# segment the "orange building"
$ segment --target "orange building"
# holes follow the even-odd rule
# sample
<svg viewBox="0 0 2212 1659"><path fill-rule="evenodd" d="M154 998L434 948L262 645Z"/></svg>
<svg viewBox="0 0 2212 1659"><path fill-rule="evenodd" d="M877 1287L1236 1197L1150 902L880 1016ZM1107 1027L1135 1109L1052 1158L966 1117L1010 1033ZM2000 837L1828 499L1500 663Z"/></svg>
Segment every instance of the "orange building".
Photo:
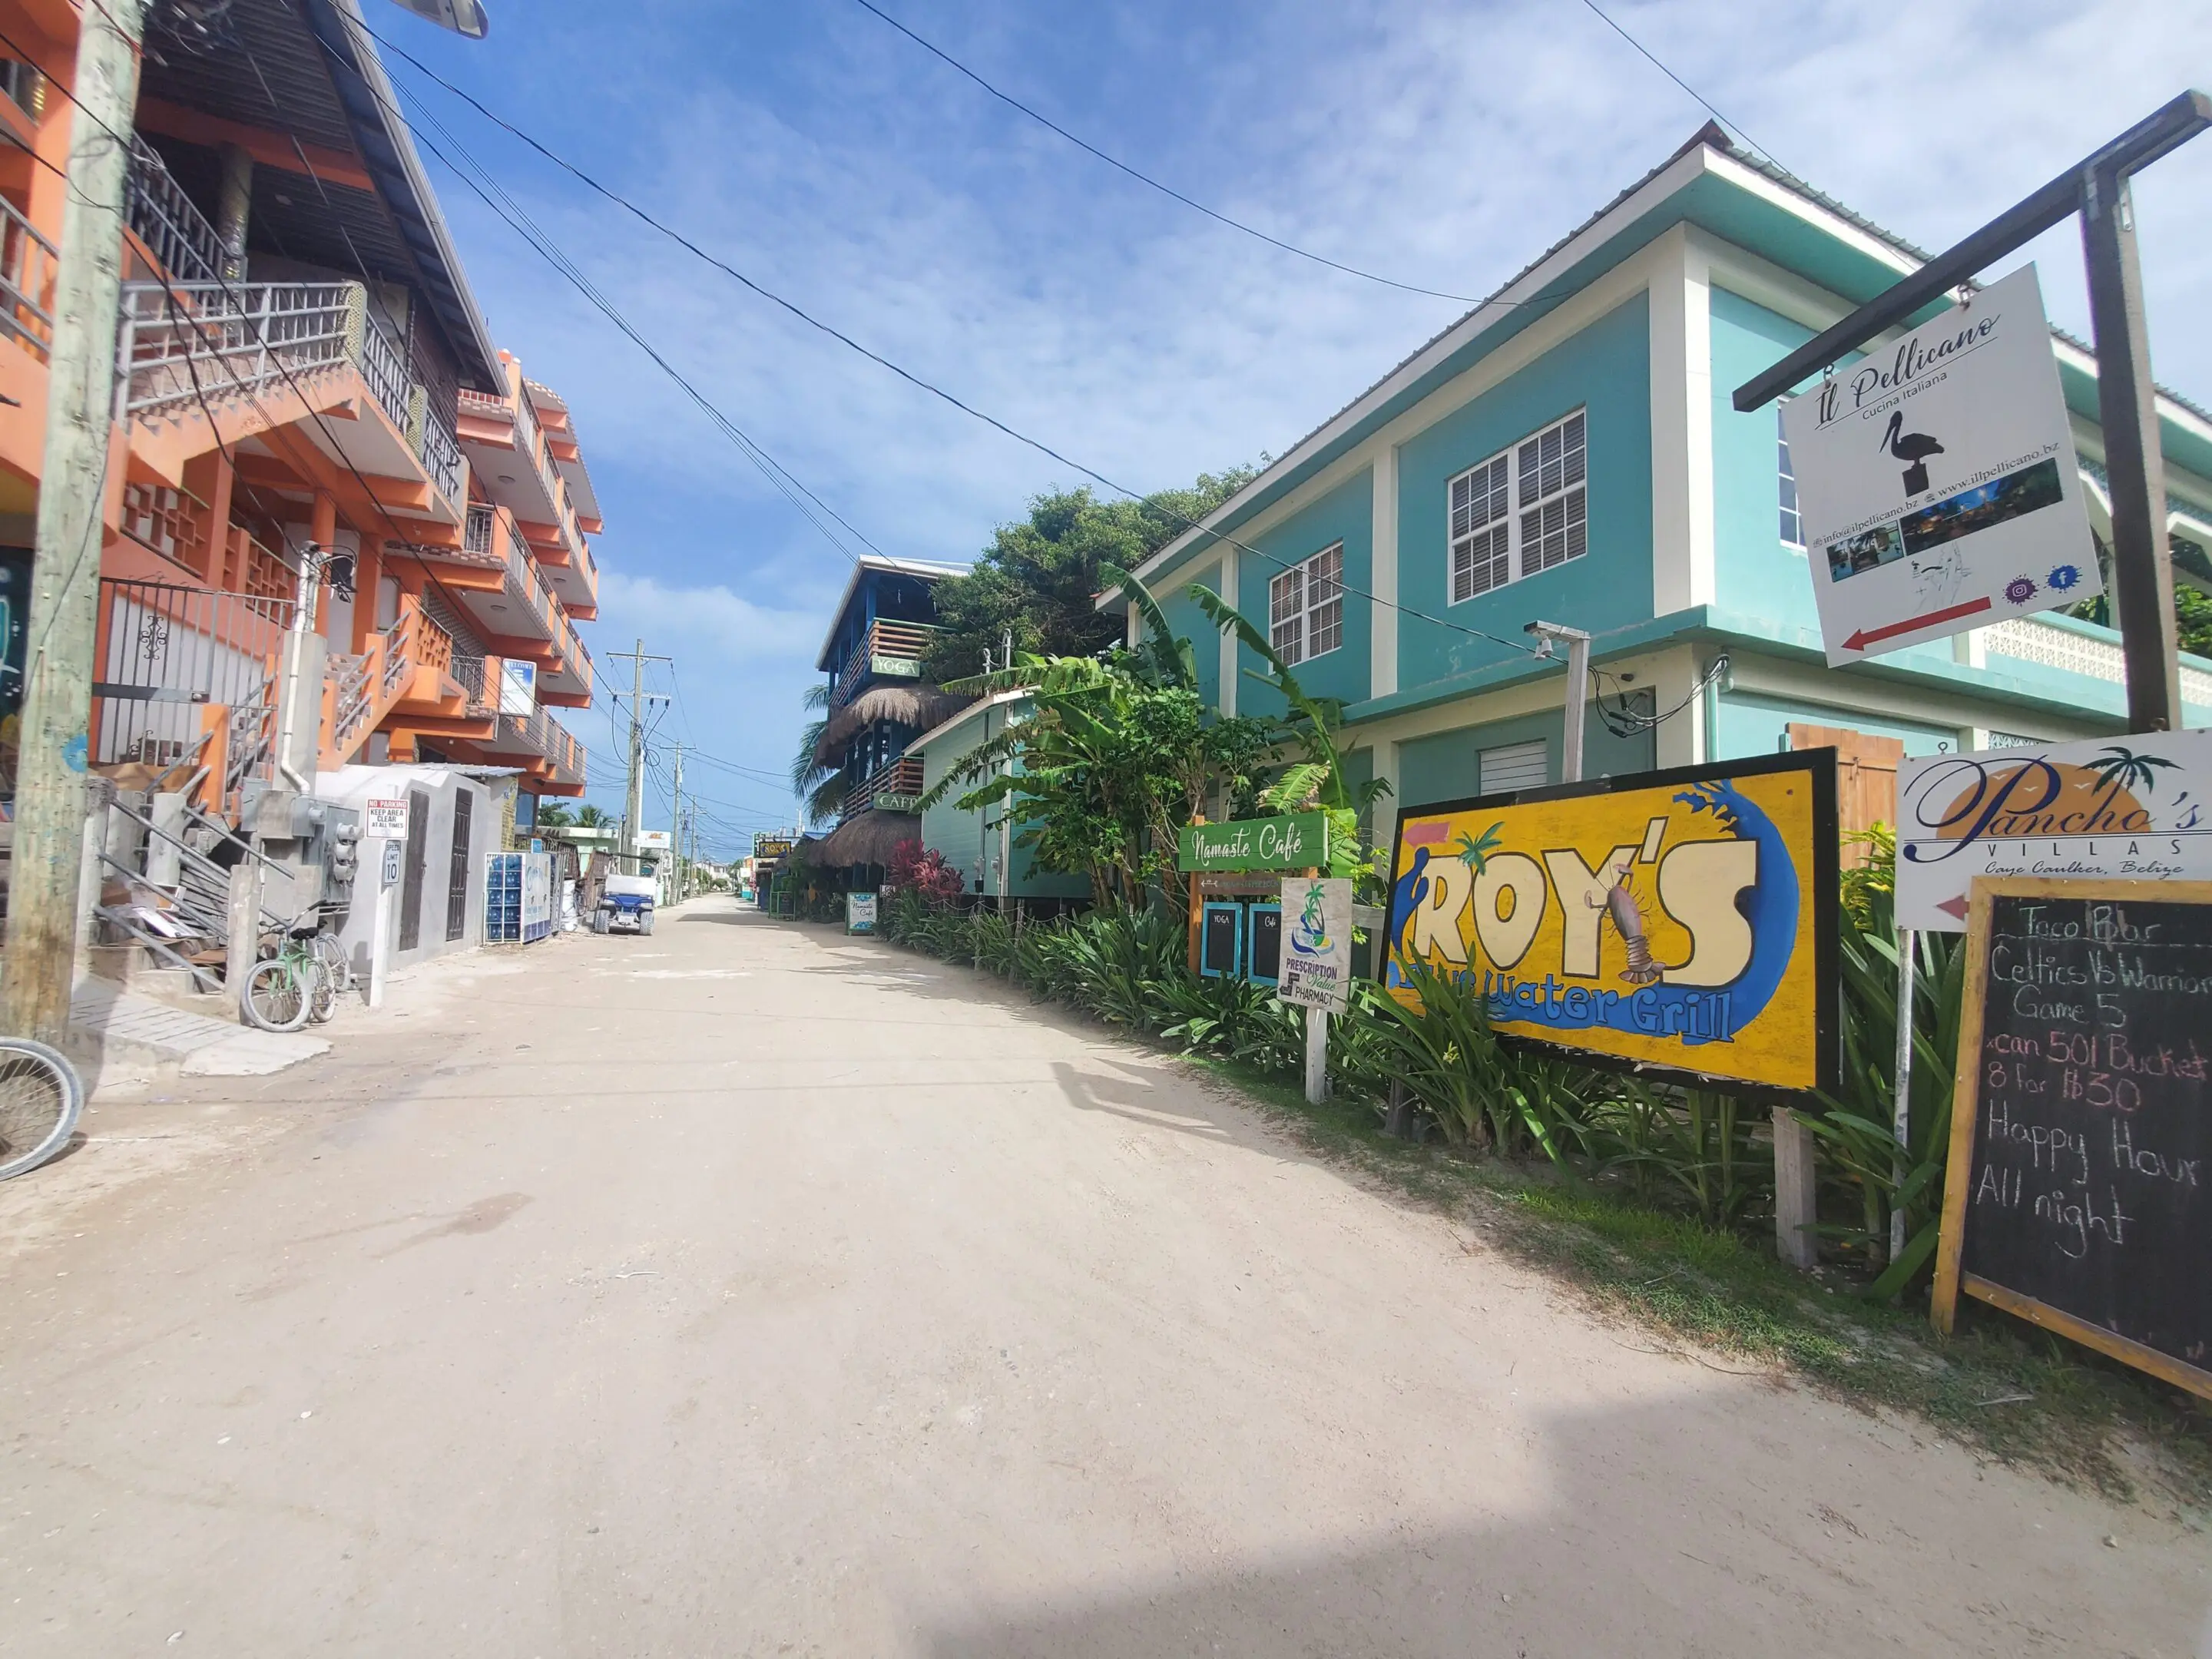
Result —
<svg viewBox="0 0 2212 1659"><path fill-rule="evenodd" d="M327 642L318 764L429 761L516 769L524 793L572 797L584 791L585 752L551 711L591 703L594 666L574 625L596 615L598 507L566 404L493 345L392 91L350 0L234 0L227 8L153 8L143 58L129 187L116 407L105 505L91 759L97 769L158 769L210 815L234 815L241 789L273 772L278 641L295 614L302 551L312 547L355 555L352 589L319 592L314 627ZM40 481L55 264L61 232L78 12L64 0L0 1L0 595L9 601L9 669L0 684L10 782L27 574Z"/></svg>

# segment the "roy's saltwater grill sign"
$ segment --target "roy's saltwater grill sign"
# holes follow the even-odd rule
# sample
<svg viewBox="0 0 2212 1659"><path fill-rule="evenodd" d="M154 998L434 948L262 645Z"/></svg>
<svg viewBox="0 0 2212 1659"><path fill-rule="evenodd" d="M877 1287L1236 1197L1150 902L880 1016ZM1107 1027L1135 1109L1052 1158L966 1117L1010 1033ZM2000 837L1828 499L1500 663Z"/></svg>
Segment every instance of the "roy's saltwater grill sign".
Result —
<svg viewBox="0 0 2212 1659"><path fill-rule="evenodd" d="M1418 963L1482 995L1499 1034L1571 1048L1586 1059L1776 1094L1834 1088L1836 1081L1836 920L1838 840L1833 750L1820 750L1406 810L1400 817L1393 861L1386 988L1409 1007L1419 1002L1407 970Z"/></svg>

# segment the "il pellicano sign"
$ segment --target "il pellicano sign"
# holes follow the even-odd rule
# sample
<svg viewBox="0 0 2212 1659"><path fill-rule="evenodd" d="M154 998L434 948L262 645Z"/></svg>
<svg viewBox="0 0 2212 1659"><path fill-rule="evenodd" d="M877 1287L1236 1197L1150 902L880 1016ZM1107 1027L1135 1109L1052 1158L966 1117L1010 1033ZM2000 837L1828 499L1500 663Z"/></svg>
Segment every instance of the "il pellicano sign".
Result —
<svg viewBox="0 0 2212 1659"><path fill-rule="evenodd" d="M1853 364L1783 406L1782 422L1828 660L1832 666L2090 598L2102 591L2071 433L2035 270L2030 264Z"/></svg>
<svg viewBox="0 0 2212 1659"><path fill-rule="evenodd" d="M1187 825L1182 830L1178 869L1186 872L1287 871L1324 866L1328 862L1326 814L1318 811L1211 824Z"/></svg>

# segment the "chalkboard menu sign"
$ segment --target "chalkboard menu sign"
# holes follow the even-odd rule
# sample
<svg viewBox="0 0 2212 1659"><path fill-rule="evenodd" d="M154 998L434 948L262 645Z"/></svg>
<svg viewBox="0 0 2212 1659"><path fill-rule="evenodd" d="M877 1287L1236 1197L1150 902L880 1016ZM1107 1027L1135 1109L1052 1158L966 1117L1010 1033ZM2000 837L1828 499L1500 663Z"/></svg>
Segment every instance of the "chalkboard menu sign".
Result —
<svg viewBox="0 0 2212 1659"><path fill-rule="evenodd" d="M1974 881L1969 916L1968 958L1934 1314L1948 1332L1963 1291L2212 1398L2212 884L2008 878Z"/></svg>
<svg viewBox="0 0 2212 1659"><path fill-rule="evenodd" d="M1242 907L1231 902L1207 903L1205 907L1200 942L1200 972L1205 977L1233 977L1238 975L1242 931Z"/></svg>
<svg viewBox="0 0 2212 1659"><path fill-rule="evenodd" d="M1279 903L1251 905L1249 922L1247 977L1255 981L1273 984L1279 981L1282 929L1282 911Z"/></svg>

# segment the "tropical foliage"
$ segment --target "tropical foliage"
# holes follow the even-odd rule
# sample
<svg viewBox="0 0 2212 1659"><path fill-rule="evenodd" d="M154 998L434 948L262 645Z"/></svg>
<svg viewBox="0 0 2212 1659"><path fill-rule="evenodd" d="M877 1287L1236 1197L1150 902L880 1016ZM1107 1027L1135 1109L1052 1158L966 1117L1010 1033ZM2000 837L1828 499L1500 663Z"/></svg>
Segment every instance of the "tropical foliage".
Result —
<svg viewBox="0 0 2212 1659"><path fill-rule="evenodd" d="M957 803L963 811L1000 811L1020 825L1016 839L1042 871L1087 877L1097 904L1141 908L1151 888L1171 879L1180 832L1214 799L1249 809L1279 752L1279 722L1219 717L1200 696L1188 645L1162 629L1139 650L1115 647L1101 657L1045 656L1018 652L1011 667L952 684L949 690L983 694L1018 689L1029 694L1030 713L975 750L922 799L924 811L966 785ZM1126 583L1149 614L1158 615L1150 596L1117 566L1104 571L1109 582Z"/></svg>
<svg viewBox="0 0 2212 1659"><path fill-rule="evenodd" d="M1017 652L1041 657L1091 656L1118 641L1124 629L1120 617L1097 611L1094 598L1106 582L1101 573L1109 565L1132 570L1195 520L1202 519L1255 476L1249 467L1200 476L1190 489L1160 491L1139 501L1098 501L1089 489L1048 492L1032 500L1027 519L1001 526L967 574L939 582L932 594L940 632L925 659L925 674L939 684L982 672L986 650L998 664L1008 632Z"/></svg>

